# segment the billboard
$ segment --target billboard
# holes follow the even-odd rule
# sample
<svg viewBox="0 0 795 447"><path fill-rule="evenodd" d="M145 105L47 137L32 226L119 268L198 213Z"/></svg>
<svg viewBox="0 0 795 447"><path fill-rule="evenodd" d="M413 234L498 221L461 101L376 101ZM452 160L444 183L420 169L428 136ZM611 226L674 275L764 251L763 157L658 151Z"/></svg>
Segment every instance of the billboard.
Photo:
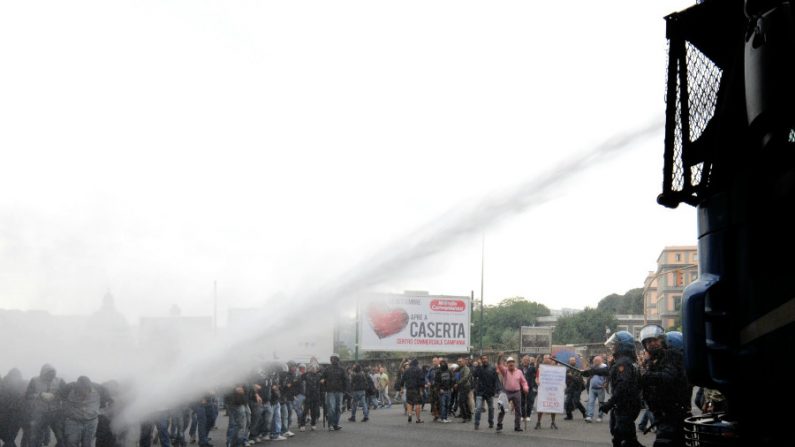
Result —
<svg viewBox="0 0 795 447"><path fill-rule="evenodd" d="M391 294L387 295L375 295L359 300L359 337L360 349L368 351L438 352L459 353L468 352L470 345L470 319L471 309L470 296L455 296Z"/></svg>
<svg viewBox="0 0 795 447"><path fill-rule="evenodd" d="M551 353L551 349L552 327L532 327L522 326L520 329L520 353L525 354L547 354Z"/></svg>

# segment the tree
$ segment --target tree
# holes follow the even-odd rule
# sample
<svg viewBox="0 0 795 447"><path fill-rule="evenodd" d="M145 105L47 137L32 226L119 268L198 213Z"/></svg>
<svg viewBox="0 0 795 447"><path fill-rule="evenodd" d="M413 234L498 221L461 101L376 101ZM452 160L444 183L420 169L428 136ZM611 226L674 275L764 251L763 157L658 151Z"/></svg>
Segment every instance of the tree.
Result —
<svg viewBox="0 0 795 447"><path fill-rule="evenodd" d="M353 357L351 352L349 348L345 345L341 343L340 343L337 348L337 353L339 356L340 360L347 361L347 360L351 360Z"/></svg>
<svg viewBox="0 0 795 447"><path fill-rule="evenodd" d="M557 321L553 334L553 343L558 344L589 343L603 342L606 338L605 328L609 328L611 332L615 330L617 323L613 313L603 310L587 307L582 311L577 313L561 316Z"/></svg>
<svg viewBox="0 0 795 447"><path fill-rule="evenodd" d="M369 360L382 360L399 359L410 358L417 355L416 353L400 352L376 351L365 351L363 358Z"/></svg>
<svg viewBox="0 0 795 447"><path fill-rule="evenodd" d="M484 307L483 325L480 321L480 306L476 305L473 312L472 345L478 348L480 341L480 335L482 330L484 348L488 349L509 350L518 348L520 326L534 325L538 317L550 315L549 309L542 304L519 297L513 297L502 300L498 305L489 305Z"/></svg>
<svg viewBox="0 0 795 447"><path fill-rule="evenodd" d="M613 293L601 299L597 305L597 309L606 311L612 314L632 314L636 315L643 314L643 288L629 289L625 294L621 295Z"/></svg>

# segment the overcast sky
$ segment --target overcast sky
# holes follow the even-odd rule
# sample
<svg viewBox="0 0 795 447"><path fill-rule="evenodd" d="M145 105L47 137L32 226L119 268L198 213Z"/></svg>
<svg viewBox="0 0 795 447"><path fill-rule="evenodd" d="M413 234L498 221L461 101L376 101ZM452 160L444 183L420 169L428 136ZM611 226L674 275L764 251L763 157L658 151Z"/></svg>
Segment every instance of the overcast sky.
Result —
<svg viewBox="0 0 795 447"><path fill-rule="evenodd" d="M174 303L190 316L212 313L212 283L218 280L220 309L257 306L328 282L374 252L468 201L527 180L611 136L663 117L666 55L664 15L691 5L684 1L476 1L139 1L1 2L0 11L0 308L45 309L57 314L95 311L107 289L114 293L119 309L132 321L142 315L165 315ZM593 306L604 295L640 286L664 245L696 244L695 212L689 207L669 211L654 202L662 186L662 130L607 163L574 174L547 203L485 229L485 299L488 304L509 296L524 296L553 308ZM381 284L381 291L426 290L436 294L480 294L481 236L474 234L428 261Z"/></svg>

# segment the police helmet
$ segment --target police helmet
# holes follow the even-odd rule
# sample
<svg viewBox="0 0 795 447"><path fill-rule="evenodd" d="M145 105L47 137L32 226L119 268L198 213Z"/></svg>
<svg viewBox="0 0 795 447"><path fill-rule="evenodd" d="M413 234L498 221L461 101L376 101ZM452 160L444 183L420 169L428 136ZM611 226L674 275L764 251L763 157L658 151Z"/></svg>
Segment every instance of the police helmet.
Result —
<svg viewBox="0 0 795 447"><path fill-rule="evenodd" d="M640 333L640 337L642 345L648 350L647 346L647 342L653 339L659 339L665 345L665 333L664 329L660 326L655 324L647 324L641 329Z"/></svg>
<svg viewBox="0 0 795 447"><path fill-rule="evenodd" d="M670 331L665 334L665 338L667 346L672 349L682 352L684 351L684 347L683 334L678 331Z"/></svg>
<svg viewBox="0 0 795 447"><path fill-rule="evenodd" d="M635 356L635 339L628 331L619 331L612 334L605 343L605 346L615 354L623 353Z"/></svg>

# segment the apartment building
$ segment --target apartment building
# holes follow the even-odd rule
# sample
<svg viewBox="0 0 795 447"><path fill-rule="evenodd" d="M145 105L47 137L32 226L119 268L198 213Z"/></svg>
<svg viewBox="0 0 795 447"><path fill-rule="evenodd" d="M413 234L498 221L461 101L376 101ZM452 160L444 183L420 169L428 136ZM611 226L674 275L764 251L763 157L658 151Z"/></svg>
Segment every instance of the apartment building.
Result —
<svg viewBox="0 0 795 447"><path fill-rule="evenodd" d="M657 258L657 271L650 271L644 282L644 317L648 320L660 320L664 328L668 329L676 326L680 320L682 295L684 288L698 278L698 255L696 246L666 246Z"/></svg>

